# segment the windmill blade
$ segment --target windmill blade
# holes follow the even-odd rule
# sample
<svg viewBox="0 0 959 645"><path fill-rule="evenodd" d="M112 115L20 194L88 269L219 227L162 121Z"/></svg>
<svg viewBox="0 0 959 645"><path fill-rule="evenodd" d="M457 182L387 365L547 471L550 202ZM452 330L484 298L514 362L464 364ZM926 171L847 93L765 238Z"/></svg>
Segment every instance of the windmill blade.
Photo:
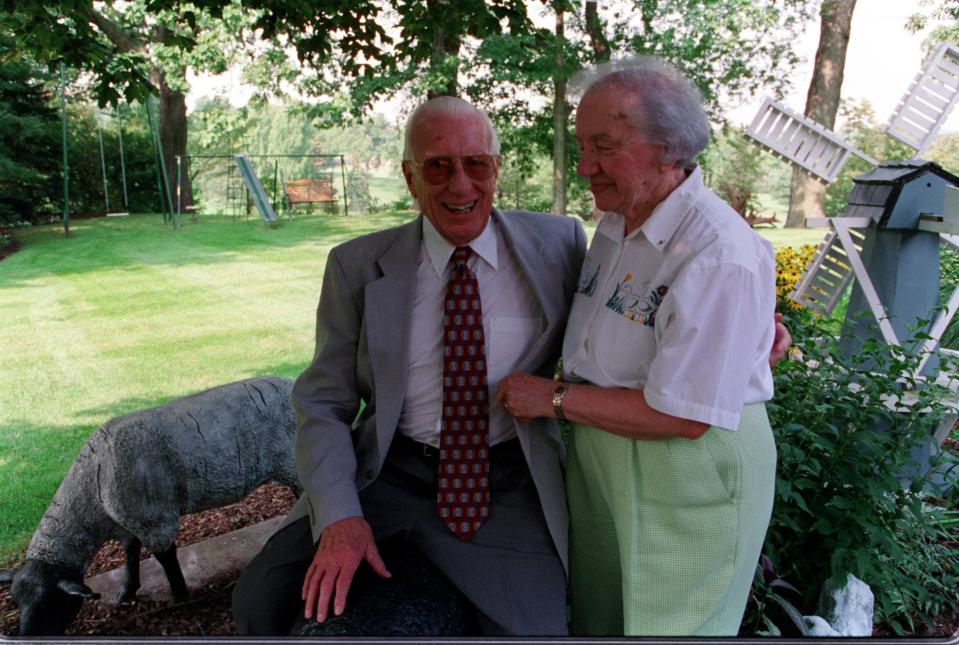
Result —
<svg viewBox="0 0 959 645"><path fill-rule="evenodd" d="M885 130L886 133L916 150L916 157L921 156L943 124L959 98L959 47L951 43L944 43L939 46L931 59L918 74L896 109Z"/></svg>
<svg viewBox="0 0 959 645"><path fill-rule="evenodd" d="M811 119L793 112L774 100L767 98L745 133L773 153L813 174L824 183L832 181L840 172L850 156L854 154L877 166L876 161L850 145L834 133Z"/></svg>
<svg viewBox="0 0 959 645"><path fill-rule="evenodd" d="M831 314L853 276L852 264L835 231L831 230L822 241L805 269L793 292L788 295L797 304L828 317ZM863 235L857 231L852 231L857 248L861 250Z"/></svg>

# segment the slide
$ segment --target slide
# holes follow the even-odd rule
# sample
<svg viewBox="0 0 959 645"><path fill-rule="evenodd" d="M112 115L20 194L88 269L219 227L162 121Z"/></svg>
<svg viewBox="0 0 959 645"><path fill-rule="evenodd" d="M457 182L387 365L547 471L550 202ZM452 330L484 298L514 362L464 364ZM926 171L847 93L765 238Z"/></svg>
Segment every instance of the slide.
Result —
<svg viewBox="0 0 959 645"><path fill-rule="evenodd" d="M265 221L269 223L277 222L278 218L269 200L261 183L256 175L250 158L244 154L236 154L234 157L244 182L261 217Z"/></svg>

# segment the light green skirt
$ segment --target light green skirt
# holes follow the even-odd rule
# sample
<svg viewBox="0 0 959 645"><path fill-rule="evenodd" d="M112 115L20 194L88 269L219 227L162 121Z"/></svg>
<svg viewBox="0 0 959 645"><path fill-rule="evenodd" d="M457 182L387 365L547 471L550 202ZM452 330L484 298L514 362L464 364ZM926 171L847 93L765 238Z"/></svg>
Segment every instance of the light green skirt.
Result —
<svg viewBox="0 0 959 645"><path fill-rule="evenodd" d="M737 432L711 427L699 439L633 440L579 424L572 429L567 474L567 486L571 520L570 542L572 633L578 635L734 636L738 631L772 510L775 481L776 448L764 404L745 405Z"/></svg>

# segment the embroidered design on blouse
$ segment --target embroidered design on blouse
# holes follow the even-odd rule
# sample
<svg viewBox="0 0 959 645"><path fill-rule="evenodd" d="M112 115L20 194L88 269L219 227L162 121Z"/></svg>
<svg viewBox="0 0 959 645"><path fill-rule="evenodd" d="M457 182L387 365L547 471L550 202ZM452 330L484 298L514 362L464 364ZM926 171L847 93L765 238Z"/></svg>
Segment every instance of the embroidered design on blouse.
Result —
<svg viewBox="0 0 959 645"><path fill-rule="evenodd" d="M655 325L656 314L663 299L668 292L668 286L662 285L647 291L648 282L639 286L640 295L635 294L631 284L632 274L627 272L622 281L618 283L612 295L607 301L605 306L632 322L650 327Z"/></svg>
<svg viewBox="0 0 959 645"><path fill-rule="evenodd" d="M594 268L592 265L592 259L588 255L582 269L580 278L575 293L590 297L594 294L598 280L599 273L601 269L601 264Z"/></svg>

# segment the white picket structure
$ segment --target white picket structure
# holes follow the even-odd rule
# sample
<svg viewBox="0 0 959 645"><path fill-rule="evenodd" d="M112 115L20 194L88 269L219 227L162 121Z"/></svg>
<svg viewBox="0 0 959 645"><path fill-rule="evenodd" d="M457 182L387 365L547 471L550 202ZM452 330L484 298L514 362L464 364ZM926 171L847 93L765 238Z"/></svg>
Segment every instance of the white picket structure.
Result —
<svg viewBox="0 0 959 645"><path fill-rule="evenodd" d="M771 152L805 169L825 183L832 181L840 172L850 156L854 154L877 166L875 160L854 148L827 128L806 117L791 111L783 105L767 97L745 133Z"/></svg>
<svg viewBox="0 0 959 645"><path fill-rule="evenodd" d="M938 48L930 60L917 75L894 112L885 130L887 134L908 145L916 150L916 157L921 156L938 132L959 99L959 47L951 43L943 43Z"/></svg>
<svg viewBox="0 0 959 645"><path fill-rule="evenodd" d="M817 249L789 297L798 304L826 316L831 314L853 276L852 266L835 230L830 230ZM855 230L853 236L858 242L858 247L861 251L862 234Z"/></svg>

